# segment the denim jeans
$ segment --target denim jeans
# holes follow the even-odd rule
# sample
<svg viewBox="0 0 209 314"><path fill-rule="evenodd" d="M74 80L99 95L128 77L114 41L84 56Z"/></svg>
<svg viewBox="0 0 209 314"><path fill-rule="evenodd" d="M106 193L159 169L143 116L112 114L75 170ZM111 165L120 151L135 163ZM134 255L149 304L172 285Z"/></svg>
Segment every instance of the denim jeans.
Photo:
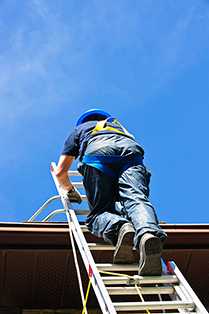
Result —
<svg viewBox="0 0 209 314"><path fill-rule="evenodd" d="M117 241L118 235L120 228L124 223L131 222L135 230L135 234L133 246L138 247L140 239L144 233L149 232L159 237L160 239L165 240L166 234L160 227L158 224L158 220L153 206L148 199L149 193L149 175L144 165L138 165L130 167L121 173L117 179L109 176L93 167L83 164L80 171L84 177L84 185L90 209L90 213L87 219L87 225L91 232L98 237L103 237L104 240L115 245Z"/></svg>

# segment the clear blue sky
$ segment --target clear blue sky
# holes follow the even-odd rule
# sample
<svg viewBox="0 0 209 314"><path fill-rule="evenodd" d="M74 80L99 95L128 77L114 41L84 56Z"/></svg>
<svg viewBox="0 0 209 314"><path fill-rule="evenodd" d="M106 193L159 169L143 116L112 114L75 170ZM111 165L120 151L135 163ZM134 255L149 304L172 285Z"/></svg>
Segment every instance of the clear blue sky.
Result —
<svg viewBox="0 0 209 314"><path fill-rule="evenodd" d="M94 107L102 108L117 116L144 147L146 152L146 163L152 171L151 198L156 207L159 218L169 223L205 223L209 222L208 187L209 169L208 165L209 157L208 137L209 127L209 2L205 0L158 0L122 1L102 0L98 1L46 0L15 1L0 0L0 128L1 132L0 143L1 147L0 164L0 221L23 221L28 219L32 214L45 200L56 192L49 170L49 165L52 160L57 161L65 138L72 129L78 116L85 110Z"/></svg>

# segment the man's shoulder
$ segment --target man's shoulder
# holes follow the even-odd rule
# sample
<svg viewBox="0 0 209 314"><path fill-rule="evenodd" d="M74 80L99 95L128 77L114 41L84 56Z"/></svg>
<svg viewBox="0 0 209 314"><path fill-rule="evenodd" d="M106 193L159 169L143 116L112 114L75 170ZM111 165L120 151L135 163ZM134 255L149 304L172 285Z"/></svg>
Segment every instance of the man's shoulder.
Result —
<svg viewBox="0 0 209 314"><path fill-rule="evenodd" d="M83 131L88 131L90 129L95 127L97 123L97 121L90 121L83 123L75 128L75 132L78 133L82 132Z"/></svg>

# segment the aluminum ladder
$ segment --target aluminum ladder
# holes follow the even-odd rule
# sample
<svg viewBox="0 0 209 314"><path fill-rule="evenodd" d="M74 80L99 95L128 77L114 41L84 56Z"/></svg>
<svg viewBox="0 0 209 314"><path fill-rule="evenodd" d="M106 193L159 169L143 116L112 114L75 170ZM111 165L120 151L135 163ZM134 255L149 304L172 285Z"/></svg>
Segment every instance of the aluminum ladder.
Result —
<svg viewBox="0 0 209 314"><path fill-rule="evenodd" d="M84 216L88 214L88 209L82 209L80 204L76 210L66 199L62 193L56 177L52 170L52 175L59 195L53 196L40 207L28 221L29 222L35 221L38 215L55 200L61 199L63 208L55 210L45 217L42 222L48 221L56 215L61 213L65 213L69 227L69 232L76 268L83 307L82 313L88 314L87 305L87 294L84 293L82 280L77 257L77 251L79 250L89 278L89 282L92 286L100 307L101 313L105 314L128 313L146 313L150 314L163 313L195 313L204 314L208 313L203 305L174 262L169 262L169 272L167 267L163 265L164 273L160 276L138 276L138 264L119 264L105 263L107 264L96 263L93 257L96 250L108 250L114 251L114 247L108 244L88 243L85 237L87 230L86 226L78 222L77 215ZM76 189L84 191L81 175L76 171L69 171L70 180ZM86 198L85 192L81 195L84 206ZM51 167L55 168L56 164L52 162Z"/></svg>

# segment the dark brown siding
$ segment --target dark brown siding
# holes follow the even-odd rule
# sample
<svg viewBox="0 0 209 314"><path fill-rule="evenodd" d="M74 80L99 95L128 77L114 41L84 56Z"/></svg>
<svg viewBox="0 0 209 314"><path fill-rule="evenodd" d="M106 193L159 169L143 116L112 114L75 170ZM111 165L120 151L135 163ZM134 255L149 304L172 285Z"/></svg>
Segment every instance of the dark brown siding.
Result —
<svg viewBox="0 0 209 314"><path fill-rule="evenodd" d="M73 258L66 224L47 223L43 224L27 223L0 223L0 308L3 312L3 307L34 309L58 309L81 308L80 298ZM168 232L168 240L165 245L164 252L164 259L169 260L174 260L206 307L209 308L209 225L175 225L163 224L162 227ZM112 253L96 251L94 254L96 260L102 262L110 262L112 257ZM84 230L85 237L91 242L101 242L101 239L96 239L88 232ZM92 294L90 301L91 306L96 307L94 295ZM80 261L82 273L86 279L86 276L81 259Z"/></svg>

